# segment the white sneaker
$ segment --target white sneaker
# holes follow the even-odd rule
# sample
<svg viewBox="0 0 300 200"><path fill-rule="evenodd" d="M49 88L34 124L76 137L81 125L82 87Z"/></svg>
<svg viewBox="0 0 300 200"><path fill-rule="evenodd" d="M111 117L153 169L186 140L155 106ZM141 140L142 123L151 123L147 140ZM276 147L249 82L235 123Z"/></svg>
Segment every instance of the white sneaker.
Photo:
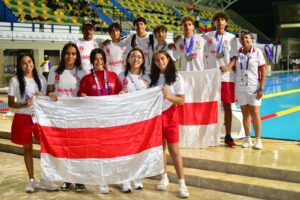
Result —
<svg viewBox="0 0 300 200"><path fill-rule="evenodd" d="M157 190L164 191L166 190L168 185L169 185L169 181L168 177L162 177L158 185L157 186Z"/></svg>
<svg viewBox="0 0 300 200"><path fill-rule="evenodd" d="M132 183L133 187L135 190L139 190L143 189L143 182L142 184L141 179L135 179L137 180L133 180Z"/></svg>
<svg viewBox="0 0 300 200"><path fill-rule="evenodd" d="M185 184L179 184L179 195L181 198L185 198L189 197L189 193L187 188Z"/></svg>
<svg viewBox="0 0 300 200"><path fill-rule="evenodd" d="M108 185L101 185L100 187L100 191L102 194L106 194L110 193L110 191Z"/></svg>
<svg viewBox="0 0 300 200"><path fill-rule="evenodd" d="M259 150L263 148L263 146L261 140L256 140L256 141L253 147L254 149Z"/></svg>
<svg viewBox="0 0 300 200"><path fill-rule="evenodd" d="M129 180L128 182L124 182L120 184L121 192L126 193L130 193L132 190Z"/></svg>
<svg viewBox="0 0 300 200"><path fill-rule="evenodd" d="M248 148L253 146L251 138L245 138L243 141L243 143L241 145L242 148Z"/></svg>
<svg viewBox="0 0 300 200"><path fill-rule="evenodd" d="M34 179L31 179L28 183L25 189L25 192L30 193L35 192L36 187L36 183Z"/></svg>
<svg viewBox="0 0 300 200"><path fill-rule="evenodd" d="M51 181L43 179L41 179L39 185L39 189L50 191L58 191L58 187Z"/></svg>

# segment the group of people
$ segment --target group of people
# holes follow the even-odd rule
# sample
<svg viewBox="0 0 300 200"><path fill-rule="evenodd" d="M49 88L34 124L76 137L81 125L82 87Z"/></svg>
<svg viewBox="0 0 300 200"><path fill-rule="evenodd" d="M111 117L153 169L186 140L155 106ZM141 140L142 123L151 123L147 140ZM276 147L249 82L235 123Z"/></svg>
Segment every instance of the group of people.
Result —
<svg viewBox="0 0 300 200"><path fill-rule="evenodd" d="M120 95L146 89L150 87L161 86L164 99L162 118L162 125L164 160L165 171L162 175L157 187L158 190L167 190L169 181L166 171L166 150L167 146L174 164L179 184L179 196L185 198L190 195L185 183L182 160L179 150L179 125L177 111L177 105L183 105L185 101L184 81L177 72L175 62L179 61L180 70L189 71L201 71L212 68L219 68L221 72L221 99L224 108L226 133L225 142L229 147L234 147L235 143L230 134L232 116L231 105L235 101L241 105L246 137L241 147L251 147L250 128L250 115L253 120L256 137L255 149L262 149L262 144L260 138L261 121L259 115L259 108L263 93L265 77L264 60L262 52L253 46L250 32L241 32L240 39L242 47L238 52L236 38L233 34L226 32L228 17L223 11L215 13L213 21L217 30L203 35L194 34L194 19L188 16L183 17L181 23L183 31L183 36L177 36L172 44L168 44L166 40L167 30L165 26L160 25L155 28L152 35L146 32L147 23L145 19L141 17L134 20L135 33L121 40L121 25L113 22L108 28L111 41L101 41L93 39L94 31L93 23L85 22L82 28L83 38L75 42L68 43L63 47L59 65L50 70L47 84L44 77L38 75L34 63L33 56L26 54L19 54L17 61L17 75L11 79L8 97L9 106L16 109L12 127L12 142L23 145L25 162L30 180L26 188L26 192L34 192L36 187L33 170L32 147L32 132L38 140L38 134L31 119L32 96L37 95L48 95L52 101L56 101L61 97ZM121 192L130 192L134 189L143 189L142 180L133 180L120 183ZM50 181L41 179L39 187L43 189L54 190L58 189ZM72 183L64 182L59 190L69 190L73 187ZM75 183L75 191L85 191L85 186L81 183ZM100 185L100 193L109 193L109 185Z"/></svg>

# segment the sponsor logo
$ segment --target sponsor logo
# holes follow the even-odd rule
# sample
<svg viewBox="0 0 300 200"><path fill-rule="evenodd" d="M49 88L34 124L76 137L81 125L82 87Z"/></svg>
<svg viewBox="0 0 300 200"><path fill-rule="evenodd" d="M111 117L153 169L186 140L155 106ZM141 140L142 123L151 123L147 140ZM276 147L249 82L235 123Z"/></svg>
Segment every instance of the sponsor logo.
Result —
<svg viewBox="0 0 300 200"><path fill-rule="evenodd" d="M107 55L111 54L110 53L110 49L108 48L105 49Z"/></svg>
<svg viewBox="0 0 300 200"><path fill-rule="evenodd" d="M64 88L58 87L58 91L57 89L58 93L59 93L70 96L74 96L75 90L71 88L67 89L69 88Z"/></svg>
<svg viewBox="0 0 300 200"><path fill-rule="evenodd" d="M112 61L109 62L109 64L110 66L121 65L123 64L123 58L122 60Z"/></svg>
<svg viewBox="0 0 300 200"><path fill-rule="evenodd" d="M209 38L208 41L209 44L212 44L213 40L212 38Z"/></svg>
<svg viewBox="0 0 300 200"><path fill-rule="evenodd" d="M180 44L180 50L183 51L184 49L184 44Z"/></svg>
<svg viewBox="0 0 300 200"><path fill-rule="evenodd" d="M84 51L84 47L81 45L80 44L79 49L80 51Z"/></svg>

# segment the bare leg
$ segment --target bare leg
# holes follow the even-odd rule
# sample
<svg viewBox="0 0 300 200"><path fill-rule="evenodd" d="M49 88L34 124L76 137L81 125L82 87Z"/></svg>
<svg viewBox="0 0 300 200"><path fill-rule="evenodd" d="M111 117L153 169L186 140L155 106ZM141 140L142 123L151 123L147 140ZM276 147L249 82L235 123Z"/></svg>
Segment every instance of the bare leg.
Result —
<svg viewBox="0 0 300 200"><path fill-rule="evenodd" d="M241 107L243 118L243 124L245 133L247 137L250 137L251 126L250 113L250 109L249 105L245 105L241 106Z"/></svg>
<svg viewBox="0 0 300 200"><path fill-rule="evenodd" d="M167 162L166 147L166 141L164 138L163 143L163 152L164 166L164 173L168 172L167 171Z"/></svg>
<svg viewBox="0 0 300 200"><path fill-rule="evenodd" d="M262 125L261 124L260 111L260 107L258 106L249 106L250 108L250 112L253 122L254 129L256 137L256 138L260 138L261 134L261 129Z"/></svg>
<svg viewBox="0 0 300 200"><path fill-rule="evenodd" d="M26 144L28 145L23 145L24 154L24 158L25 164L28 174L29 178L32 179L34 178L33 162L32 151L32 144Z"/></svg>
<svg viewBox="0 0 300 200"><path fill-rule="evenodd" d="M224 111L224 121L226 133L226 135L230 135L231 131L232 117L232 113L231 104L229 103L223 103Z"/></svg>
<svg viewBox="0 0 300 200"><path fill-rule="evenodd" d="M183 166L182 158L180 154L179 149L178 143L173 143L175 144L168 144L168 149L171 157L173 161L174 166L176 171L177 176L179 180L182 179L184 179Z"/></svg>

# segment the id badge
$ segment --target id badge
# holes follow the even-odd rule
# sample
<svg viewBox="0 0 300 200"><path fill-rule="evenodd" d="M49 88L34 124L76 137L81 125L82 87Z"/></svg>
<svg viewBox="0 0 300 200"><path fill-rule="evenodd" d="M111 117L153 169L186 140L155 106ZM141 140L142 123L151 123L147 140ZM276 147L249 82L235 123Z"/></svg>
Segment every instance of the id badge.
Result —
<svg viewBox="0 0 300 200"><path fill-rule="evenodd" d="M240 86L248 86L248 74L241 74L241 80L240 78L241 82L240 80Z"/></svg>

